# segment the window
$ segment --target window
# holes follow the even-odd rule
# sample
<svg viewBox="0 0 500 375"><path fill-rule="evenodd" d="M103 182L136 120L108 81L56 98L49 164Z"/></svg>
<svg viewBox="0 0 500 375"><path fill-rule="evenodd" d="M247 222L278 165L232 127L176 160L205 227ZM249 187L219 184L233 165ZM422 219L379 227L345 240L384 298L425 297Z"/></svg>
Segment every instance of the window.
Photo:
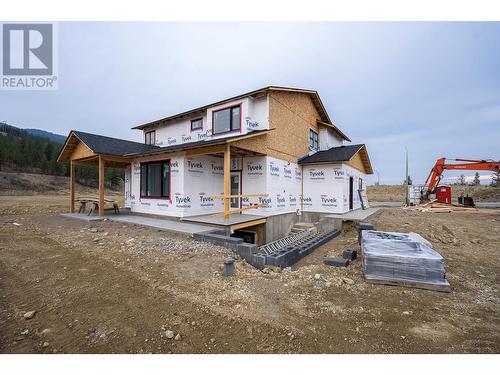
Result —
<svg viewBox="0 0 500 375"><path fill-rule="evenodd" d="M170 198L170 160L164 161L141 163L140 177L141 185L141 197L150 198Z"/></svg>
<svg viewBox="0 0 500 375"><path fill-rule="evenodd" d="M363 190L363 179L361 178L359 178L359 190Z"/></svg>
<svg viewBox="0 0 500 375"><path fill-rule="evenodd" d="M318 137L318 133L312 129L310 129L309 136L309 146L310 150L318 151L317 150L319 149Z"/></svg>
<svg viewBox="0 0 500 375"><path fill-rule="evenodd" d="M155 131L150 131L145 133L145 144L152 145L156 144L155 143Z"/></svg>
<svg viewBox="0 0 500 375"><path fill-rule="evenodd" d="M221 110L215 111L212 113L213 125L213 134L219 134L239 130L241 125L241 106L239 105L230 108L226 108Z"/></svg>
<svg viewBox="0 0 500 375"><path fill-rule="evenodd" d="M203 120L202 118L198 118L200 119L191 120L191 131L201 130L203 127Z"/></svg>

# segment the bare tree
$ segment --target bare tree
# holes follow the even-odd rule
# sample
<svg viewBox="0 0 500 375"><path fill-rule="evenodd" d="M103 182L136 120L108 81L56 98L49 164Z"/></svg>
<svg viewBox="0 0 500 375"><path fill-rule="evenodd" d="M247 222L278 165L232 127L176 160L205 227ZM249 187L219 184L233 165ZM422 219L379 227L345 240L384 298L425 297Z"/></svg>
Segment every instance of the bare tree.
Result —
<svg viewBox="0 0 500 375"><path fill-rule="evenodd" d="M459 185L466 185L466 179L464 174L461 174L458 179L457 181Z"/></svg>

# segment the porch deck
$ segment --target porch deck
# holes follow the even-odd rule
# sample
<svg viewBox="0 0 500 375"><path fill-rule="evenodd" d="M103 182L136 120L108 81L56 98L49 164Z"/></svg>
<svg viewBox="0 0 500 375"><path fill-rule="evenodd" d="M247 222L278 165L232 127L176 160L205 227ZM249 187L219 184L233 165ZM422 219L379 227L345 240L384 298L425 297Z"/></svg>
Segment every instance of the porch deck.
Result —
<svg viewBox="0 0 500 375"><path fill-rule="evenodd" d="M363 221L377 212L382 208L379 207L371 207L365 210L359 209L342 214L334 214L326 215L325 217L329 218L340 219L344 221Z"/></svg>
<svg viewBox="0 0 500 375"><path fill-rule="evenodd" d="M194 216L181 219L184 222L189 222L205 224L219 226L229 227L232 229L244 228L242 227L265 223L266 219L266 216L258 215L251 215L238 213L234 213L229 216L229 218L224 218L224 216L219 214L213 214Z"/></svg>
<svg viewBox="0 0 500 375"><path fill-rule="evenodd" d="M151 227L156 229L163 230L185 235L191 236L195 233L198 233L206 231L213 230L213 227L203 225L187 223L175 220L141 216L130 214L115 214L106 212L104 217L100 216L88 216L87 214L79 213L65 213L60 215L63 217L90 222L95 221L101 221L105 219L112 221L120 222Z"/></svg>

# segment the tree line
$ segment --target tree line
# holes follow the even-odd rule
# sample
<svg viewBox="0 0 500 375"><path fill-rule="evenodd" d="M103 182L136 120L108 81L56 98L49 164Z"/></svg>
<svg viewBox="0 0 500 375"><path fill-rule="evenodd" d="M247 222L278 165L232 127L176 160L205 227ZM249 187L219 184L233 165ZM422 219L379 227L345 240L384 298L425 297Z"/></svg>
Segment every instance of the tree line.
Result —
<svg viewBox="0 0 500 375"><path fill-rule="evenodd" d="M51 140L45 137L33 135L22 129L0 122L0 170L47 174L54 175L69 176L69 165L66 163L58 163L57 158L62 147L62 144ZM97 186L98 182L98 168L93 166L78 166L76 169L76 181L82 184L90 186ZM124 173L123 169L111 168L106 168L105 182L108 187L121 185L124 178Z"/></svg>
<svg viewBox="0 0 500 375"><path fill-rule="evenodd" d="M468 184L467 181L466 177L463 173L458 177L457 182L458 185L473 185L477 186L480 185L480 177L479 172L476 172L474 178L472 182ZM500 172L493 172L491 176L491 179L490 186L495 187L500 187Z"/></svg>

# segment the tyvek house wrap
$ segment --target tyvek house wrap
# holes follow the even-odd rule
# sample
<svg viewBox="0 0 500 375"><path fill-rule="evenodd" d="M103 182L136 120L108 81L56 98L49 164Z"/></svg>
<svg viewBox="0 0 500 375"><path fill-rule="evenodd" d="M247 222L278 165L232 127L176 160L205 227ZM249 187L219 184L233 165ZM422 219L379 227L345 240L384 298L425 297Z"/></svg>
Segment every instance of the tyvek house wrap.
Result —
<svg viewBox="0 0 500 375"><path fill-rule="evenodd" d="M171 184L170 188L171 192L171 199L161 199L141 198L140 193L140 163L155 160L151 157L138 160L133 162L131 166L131 183L130 206L132 212L144 213L173 216L182 216L184 211L182 199L184 195L184 167L185 161L183 155L170 156L170 162Z"/></svg>
<svg viewBox="0 0 500 375"><path fill-rule="evenodd" d="M356 169L344 164L332 164L328 165L305 165L303 171L304 184L303 211L316 212L320 212L343 213L349 211L349 177L353 176L353 209L361 208L361 204L358 193L360 177L364 180L365 175Z"/></svg>
<svg viewBox="0 0 500 375"><path fill-rule="evenodd" d="M294 212L298 209L311 212L339 213L348 211L348 202L349 176L354 176L354 210L361 207L357 191L360 177L364 178L364 174L346 165L304 166L303 171L300 165L267 156L257 156L231 159L231 171L241 173L241 194L268 194L268 197L243 197L240 204L243 208L255 204L265 204L269 206L243 211L244 214L265 215ZM134 212L182 217L223 212L223 199L210 198L215 195L223 195L223 158L204 156L186 157L183 152L170 157L171 163L171 199L140 198L140 162L154 160L150 158L139 159L133 163L130 172L130 184L126 184L126 202ZM304 198L301 197L302 187L302 177L304 181ZM131 191L127 195L127 185Z"/></svg>

